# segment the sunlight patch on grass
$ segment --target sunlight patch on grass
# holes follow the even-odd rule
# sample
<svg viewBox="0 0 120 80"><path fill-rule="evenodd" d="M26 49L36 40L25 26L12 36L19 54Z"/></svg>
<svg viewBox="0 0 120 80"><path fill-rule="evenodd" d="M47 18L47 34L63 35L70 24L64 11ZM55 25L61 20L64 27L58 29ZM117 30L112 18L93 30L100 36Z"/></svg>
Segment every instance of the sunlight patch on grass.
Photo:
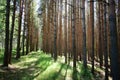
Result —
<svg viewBox="0 0 120 80"><path fill-rule="evenodd" d="M52 78L54 79L55 76L57 76L57 72L58 72L60 68L60 64L58 63L53 63L52 65L47 68L44 72L39 75L37 79L40 80L46 80L50 78ZM50 79L50 80L51 80L52 79Z"/></svg>
<svg viewBox="0 0 120 80"><path fill-rule="evenodd" d="M38 59L36 58L32 58L22 57L20 61L12 65L19 67L20 68L30 67L28 66L34 64L34 62Z"/></svg>
<svg viewBox="0 0 120 80"><path fill-rule="evenodd" d="M66 64L60 62L56 62L51 65L42 73L35 79L38 80L49 80L47 79L52 80L69 80L67 79L72 80L72 76L71 78L73 72L72 67Z"/></svg>
<svg viewBox="0 0 120 80"><path fill-rule="evenodd" d="M65 63L65 57L63 56L58 56L58 57L57 61L63 63Z"/></svg>

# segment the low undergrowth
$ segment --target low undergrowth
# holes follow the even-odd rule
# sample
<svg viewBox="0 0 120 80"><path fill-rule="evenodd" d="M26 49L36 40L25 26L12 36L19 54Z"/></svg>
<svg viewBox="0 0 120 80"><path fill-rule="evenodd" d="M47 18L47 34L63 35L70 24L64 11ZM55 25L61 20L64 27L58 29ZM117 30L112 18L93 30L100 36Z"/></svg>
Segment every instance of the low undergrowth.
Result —
<svg viewBox="0 0 120 80"><path fill-rule="evenodd" d="M77 68L75 69L73 69L72 63L73 65L72 61L71 61L66 64L64 62L64 57L58 57L58 59L55 63L54 61L49 54L45 54L44 52L40 51L36 52L32 52L25 56L20 56L22 57L18 60L16 60L13 56L12 59L12 65L9 65L9 68L5 69L7 68L0 67L0 80L102 80L103 77L105 77L96 70L95 76L94 77L90 71L91 67L86 68L88 69L84 69L84 67L83 67L81 62L77 62ZM3 53L0 53L0 64L2 64L3 57Z"/></svg>

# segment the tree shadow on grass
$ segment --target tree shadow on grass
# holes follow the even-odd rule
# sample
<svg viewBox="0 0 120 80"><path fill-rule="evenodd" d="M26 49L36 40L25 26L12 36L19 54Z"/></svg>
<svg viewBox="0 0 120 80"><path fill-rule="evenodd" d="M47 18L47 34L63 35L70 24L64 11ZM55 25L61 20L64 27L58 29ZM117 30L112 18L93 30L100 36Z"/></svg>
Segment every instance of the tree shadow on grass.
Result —
<svg viewBox="0 0 120 80"><path fill-rule="evenodd" d="M4 63L3 62L3 57L0 56L0 64Z"/></svg>
<svg viewBox="0 0 120 80"><path fill-rule="evenodd" d="M61 72L65 65L66 64L61 64L61 66L58 72L57 72L53 75L52 79L55 80L59 77L57 76L61 76Z"/></svg>
<svg viewBox="0 0 120 80"><path fill-rule="evenodd" d="M78 72L76 68L73 68L73 72L72 77L73 80L78 80L78 75L77 77Z"/></svg>
<svg viewBox="0 0 120 80"><path fill-rule="evenodd" d="M83 68L85 67L81 64L83 63L78 62L79 67L80 71L78 73L80 80L104 80L104 74L102 74L99 70L98 72L95 68L95 72L94 76L91 72L91 66L87 66L87 68Z"/></svg>
<svg viewBox="0 0 120 80"><path fill-rule="evenodd" d="M20 61L14 59L14 63L18 63L16 62L18 61L19 64L20 62L19 66L21 67L18 68L7 70L2 69L0 72L0 80L34 80L38 75L44 71L51 65L52 65L52 59L49 57L44 57L44 55L40 56L42 55L36 56L35 55L33 56L38 58L37 59L32 61L33 60L29 61L28 62L29 58L33 58L31 56L29 57L28 55L28 60L24 61L22 58L22 60L18 60Z"/></svg>
<svg viewBox="0 0 120 80"><path fill-rule="evenodd" d="M20 69L16 68L12 69L9 69L5 70L7 69L2 69L0 72L0 80L32 80L38 75L39 71L40 68L38 67L34 67L30 66L32 67Z"/></svg>
<svg viewBox="0 0 120 80"><path fill-rule="evenodd" d="M73 68L70 64L70 63L67 64L59 62L58 60L58 62L54 62L54 61L50 56L43 54L37 53L33 53L26 56L21 57L21 59L19 60L14 59L14 65L19 64L19 67L10 69L8 70L1 69L1 66L0 69L0 80L35 80L33 79L40 80L70 80L68 79L73 80L95 80L91 78L94 77L91 74L89 70L89 68L86 70L83 68L81 63L78 63L77 69L73 69ZM40 78L42 74L43 78L43 79ZM97 80L101 80L99 79L97 78ZM79 67L79 71L78 69Z"/></svg>

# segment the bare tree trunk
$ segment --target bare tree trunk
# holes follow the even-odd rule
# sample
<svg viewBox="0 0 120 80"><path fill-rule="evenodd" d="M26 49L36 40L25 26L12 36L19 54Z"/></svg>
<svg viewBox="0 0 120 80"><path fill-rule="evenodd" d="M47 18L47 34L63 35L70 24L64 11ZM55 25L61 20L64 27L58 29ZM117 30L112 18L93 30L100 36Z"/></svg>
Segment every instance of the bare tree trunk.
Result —
<svg viewBox="0 0 120 80"><path fill-rule="evenodd" d="M26 54L25 53L25 49L24 51L25 45L25 37L26 25L27 27L26 22L26 10L25 12L26 8L26 0L25 0L24 5L25 5L24 10L24 23L23 30L22 43L22 55Z"/></svg>
<svg viewBox="0 0 120 80"><path fill-rule="evenodd" d="M5 32L6 30L5 35L5 50L4 55L3 66L8 67L9 61L8 62L9 54L9 23L10 9L10 0L6 0L6 5L7 3L6 10L6 21L5 25L6 23Z"/></svg>
<svg viewBox="0 0 120 80"><path fill-rule="evenodd" d="M117 43L118 45L117 40L117 33L116 20L115 6L115 1L113 0L108 0L109 2L109 17L110 31L111 47L109 48L111 48L110 51L111 49L110 54L111 62L110 60L111 65L111 69L113 80L119 80L120 78L119 73L118 60L118 48Z"/></svg>
<svg viewBox="0 0 120 80"><path fill-rule="evenodd" d="M76 69L76 47L75 43L76 43L75 35L75 31L76 25L75 23L76 19L75 21L76 12L75 14L76 4L76 0L73 0L72 15L72 47L73 51L72 49L73 59L73 68Z"/></svg>
<svg viewBox="0 0 120 80"><path fill-rule="evenodd" d="M65 49L64 53L65 59L65 63L67 63L67 0L65 0L65 26L64 24L65 31L64 29L65 33L64 31L65 35L63 36L65 36L64 41L65 39L65 47L64 51Z"/></svg>
<svg viewBox="0 0 120 80"><path fill-rule="evenodd" d="M26 8L27 6L26 12L27 16L26 14L27 20L27 22L26 27L27 25L26 32L27 33L26 36L27 34L26 41L26 56L29 52L29 48L30 38L29 39L30 35L29 37L30 33L29 35L30 29L29 27L30 23L29 25L30 21L30 0L27 0L26 3Z"/></svg>
<svg viewBox="0 0 120 80"><path fill-rule="evenodd" d="M118 44L119 54L119 58L120 56L120 0L118 0L118 32L117 30L118 34ZM119 60L119 68L120 66L120 58ZM120 74L119 73L119 75L120 75Z"/></svg>
<svg viewBox="0 0 120 80"><path fill-rule="evenodd" d="M14 31L15 19L16 6L16 0L14 0L13 5L14 3L13 9L12 22L11 28L10 39L10 48L9 55L10 53L9 58L9 63L11 64L12 51L13 45L12 47L13 41L13 35Z"/></svg>
<svg viewBox="0 0 120 80"><path fill-rule="evenodd" d="M107 24L106 20L107 22L106 18L106 14L107 8L106 7L106 3L104 3L104 48L105 50L104 55L105 67L105 80L108 80L108 53L107 40Z"/></svg>
<svg viewBox="0 0 120 80"><path fill-rule="evenodd" d="M100 66L101 69L103 64L103 60L102 47L102 39L101 34L102 36L102 32L101 23L102 25L101 19L102 21L101 16L102 14L101 7L102 9L101 5L102 7L101 3L102 5L101 0L98 4L98 18L99 30L99 58L100 62L99 60Z"/></svg>
<svg viewBox="0 0 120 80"><path fill-rule="evenodd" d="M21 30L22 18L23 5L23 2L25 1L21 0L20 1L20 6L19 17L18 30L18 35L17 44L17 48L16 59L20 58L20 49L21 51L20 43L21 39L20 41L21 37Z"/></svg>
<svg viewBox="0 0 120 80"><path fill-rule="evenodd" d="M95 60L94 55L94 2L91 1L93 0L91 0L90 5L90 16L91 22L92 34L92 48L91 55L92 65L92 69L91 71L94 75L94 58Z"/></svg>
<svg viewBox="0 0 120 80"><path fill-rule="evenodd" d="M87 67L87 61L86 48L86 29L85 16L85 0L82 0L82 4L81 2L82 8L82 24L83 36L83 64L86 69Z"/></svg>
<svg viewBox="0 0 120 80"><path fill-rule="evenodd" d="M57 38L57 26L56 13L56 1L54 1L54 59L56 62L57 58L57 44L56 46Z"/></svg>

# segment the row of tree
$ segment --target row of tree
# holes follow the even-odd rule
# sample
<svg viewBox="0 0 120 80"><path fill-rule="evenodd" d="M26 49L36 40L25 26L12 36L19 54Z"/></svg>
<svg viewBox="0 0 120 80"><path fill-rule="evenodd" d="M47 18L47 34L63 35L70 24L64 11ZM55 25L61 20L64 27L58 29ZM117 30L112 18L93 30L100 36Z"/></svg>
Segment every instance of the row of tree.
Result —
<svg viewBox="0 0 120 80"><path fill-rule="evenodd" d="M104 68L105 70L105 80L108 80L108 76L111 74L113 78L113 80L118 80L120 79L119 75L120 70L119 67L120 59L118 58L120 54L119 47L120 49L120 29L119 31L120 23L120 1L112 0L62 0L42 0L42 4L41 9L43 14L42 15L43 21L42 34L43 41L42 50L48 53L51 53L51 55L55 60L56 61L58 56L64 55L63 56L65 57L65 61L67 64L68 60L73 59L73 67L76 68L76 62L82 59L84 67L87 68L87 63L90 63L92 66L91 71L94 75L94 68L96 64L99 64L100 68Z"/></svg>
<svg viewBox="0 0 120 80"><path fill-rule="evenodd" d="M15 42L16 39L16 42L17 46L15 46L16 52L16 59L19 59L21 55L25 55L26 53L26 56L29 52L33 51L37 51L38 49L39 33L39 28L37 27L38 23L39 22L34 22L36 21L35 17L37 17L37 15L33 12L35 12L34 8L35 4L32 0L18 0L20 1L16 0L10 1L11 0L6 0L6 12L5 29L5 50L4 55L3 66L8 66L10 63L11 65L12 50L14 50L13 47L13 42ZM15 33L16 33L17 36L15 36ZM13 38L15 37L15 40ZM12 14L12 19L11 17Z"/></svg>

